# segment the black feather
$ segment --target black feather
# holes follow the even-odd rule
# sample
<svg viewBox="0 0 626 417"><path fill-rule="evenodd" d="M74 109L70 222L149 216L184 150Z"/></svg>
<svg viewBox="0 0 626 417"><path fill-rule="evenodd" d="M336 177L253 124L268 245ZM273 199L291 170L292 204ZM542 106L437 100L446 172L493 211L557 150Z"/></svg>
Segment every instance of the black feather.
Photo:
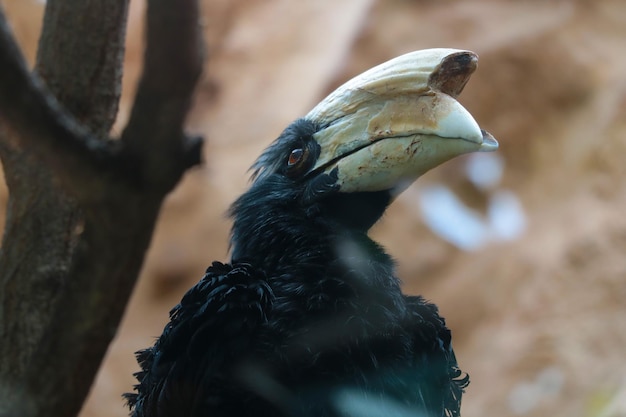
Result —
<svg viewBox="0 0 626 417"><path fill-rule="evenodd" d="M380 217L391 200L389 192L342 194L336 190L332 176L287 175L285 164L293 146L314 146L315 125L302 119L290 126L253 166L254 180L249 190L234 203L230 211L234 221L231 239L232 264L213 263L201 280L170 313L170 321L153 347L137 353L141 371L137 373L136 393L125 395L135 417L196 416L356 416L349 403L356 398L376 399L382 410L406 409L417 416L458 417L462 393L469 380L458 368L451 345L450 333L435 307L420 297L403 295L394 272L394 261L366 235L370 226ZM313 150L308 157L318 158Z"/></svg>

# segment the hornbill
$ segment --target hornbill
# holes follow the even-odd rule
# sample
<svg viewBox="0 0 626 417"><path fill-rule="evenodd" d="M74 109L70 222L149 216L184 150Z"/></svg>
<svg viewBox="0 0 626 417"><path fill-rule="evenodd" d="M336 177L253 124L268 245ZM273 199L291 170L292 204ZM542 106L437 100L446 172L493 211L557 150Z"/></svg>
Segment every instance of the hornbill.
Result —
<svg viewBox="0 0 626 417"><path fill-rule="evenodd" d="M462 153L497 150L498 144L456 100L477 65L477 56L473 52L450 49L431 49L409 53L373 68L342 85L300 119L288 126L254 163L251 187L233 203L229 212L233 220L230 263L213 262L202 278L170 312L170 321L154 345L136 354L141 368L135 393L125 394L134 417L245 416L459 416L461 395L470 379L459 370L451 344L451 336L436 306L419 296L404 295L394 271L394 262L382 247L368 237L368 231L396 196L424 172Z"/></svg>

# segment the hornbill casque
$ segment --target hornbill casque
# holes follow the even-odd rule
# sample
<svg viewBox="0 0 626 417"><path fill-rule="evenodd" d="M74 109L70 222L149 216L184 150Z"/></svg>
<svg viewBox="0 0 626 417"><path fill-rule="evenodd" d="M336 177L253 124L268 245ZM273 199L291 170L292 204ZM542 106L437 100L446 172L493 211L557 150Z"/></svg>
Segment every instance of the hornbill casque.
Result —
<svg viewBox="0 0 626 417"><path fill-rule="evenodd" d="M431 49L408 53L373 68L340 86L305 116L289 125L254 163L251 187L232 204L231 261L227 264L214 262L199 281L170 312L170 321L154 345L136 354L141 368L134 393L125 394L134 417L267 416L459 416L461 396L470 379L459 369L451 344L451 335L436 307L419 296L404 295L394 271L394 262L382 247L368 237L368 231L397 195L426 171L460 154L495 150L499 145L456 100L478 63L473 52L450 49Z"/></svg>

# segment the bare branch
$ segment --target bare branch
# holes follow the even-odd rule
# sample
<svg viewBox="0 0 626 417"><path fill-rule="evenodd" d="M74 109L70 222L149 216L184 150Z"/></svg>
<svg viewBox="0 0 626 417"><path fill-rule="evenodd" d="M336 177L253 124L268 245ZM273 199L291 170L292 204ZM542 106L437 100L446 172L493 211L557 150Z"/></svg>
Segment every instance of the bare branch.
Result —
<svg viewBox="0 0 626 417"><path fill-rule="evenodd" d="M122 65L129 0L83 0L79 1L49 0L47 2L37 56L36 70L45 81L49 89L71 114L82 124L99 137L106 137L116 117L121 91ZM60 25L72 28L73 36L67 36L67 31L61 30Z"/></svg>
<svg viewBox="0 0 626 417"><path fill-rule="evenodd" d="M0 109L0 119L9 130L15 131L16 135L10 135L18 142L9 144L15 153L20 149L26 149L36 154L52 169L62 182L69 184L80 181L82 186L67 187L71 190L85 190L92 194L93 188L84 186L87 180L98 181L105 170L110 171L115 150L114 144L109 141L100 140L75 121L49 92L39 78L28 70L26 63L10 32L4 15L0 9Z"/></svg>
<svg viewBox="0 0 626 417"><path fill-rule="evenodd" d="M144 155L149 158L142 168L146 177L162 183L174 173L200 163L202 139L198 138L187 138L183 133L183 125L190 106L193 91L201 73L204 59L203 52L204 47L200 25L198 4L197 0L152 0L148 2L147 41L144 69L129 122L122 135L122 140L130 152Z"/></svg>
<svg viewBox="0 0 626 417"><path fill-rule="evenodd" d="M149 3L146 65L129 124L120 142L105 139L117 109L127 1L89 0L75 2L48 0L37 69L50 89L45 88L42 81L29 72L0 11L0 119L8 132L0 138L0 152L11 192L0 260L0 339L12 341L0 345L0 415L47 416L69 417L77 414L104 354L115 332L141 266L163 198L172 189L187 168L200 162L201 140L187 139L182 128L203 63L197 0L154 0Z"/></svg>

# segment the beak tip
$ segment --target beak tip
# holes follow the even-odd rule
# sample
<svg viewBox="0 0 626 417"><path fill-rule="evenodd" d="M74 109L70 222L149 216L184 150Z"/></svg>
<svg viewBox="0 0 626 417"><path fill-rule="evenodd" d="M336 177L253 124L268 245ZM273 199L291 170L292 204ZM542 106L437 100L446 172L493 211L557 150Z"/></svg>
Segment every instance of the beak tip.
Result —
<svg viewBox="0 0 626 417"><path fill-rule="evenodd" d="M485 131L486 130L481 130L483 137L483 138L479 151L482 152L491 152L495 151L499 148L499 144L497 140L490 133Z"/></svg>

